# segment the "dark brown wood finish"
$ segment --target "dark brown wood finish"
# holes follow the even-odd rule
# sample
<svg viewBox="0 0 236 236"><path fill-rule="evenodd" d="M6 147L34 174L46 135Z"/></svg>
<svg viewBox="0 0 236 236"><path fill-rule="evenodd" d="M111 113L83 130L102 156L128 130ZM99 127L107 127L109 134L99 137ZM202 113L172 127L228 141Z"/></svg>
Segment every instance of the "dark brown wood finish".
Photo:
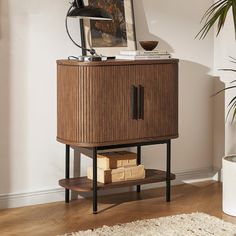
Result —
<svg viewBox="0 0 236 236"><path fill-rule="evenodd" d="M117 65L115 66L132 65L142 65L161 64L170 64L177 63L180 61L177 59L161 59L157 60L112 60L93 62L80 62L76 60L57 60L57 64L59 65L76 66L82 66L89 67L100 66L98 67L105 66L112 66Z"/></svg>
<svg viewBox="0 0 236 236"><path fill-rule="evenodd" d="M142 67L139 73L137 73L136 77L139 78L139 84L143 87L144 97L144 107L143 118L139 122L139 138L148 138L152 137L158 139L158 137L165 137L178 136L178 72L178 64L162 64L158 65L146 65Z"/></svg>
<svg viewBox="0 0 236 236"><path fill-rule="evenodd" d="M113 60L105 62L101 62L83 63L75 61L63 60L58 61L58 129L57 140L63 143L83 147L87 147L102 146L114 144L134 143L153 140L158 140L178 138L178 60L172 58L171 60L139 61L121 61ZM131 89L133 85L137 86L142 85L144 89L144 120L139 120L132 119L131 94Z"/></svg>
<svg viewBox="0 0 236 236"><path fill-rule="evenodd" d="M62 143L67 144L71 146L77 146L81 148L82 147L86 148L99 147L109 146L116 145L134 144L140 143L151 142L157 141L157 138L155 137L151 138L147 138L127 140L120 140L114 143L114 141L107 142L101 143L81 143L65 140L57 138L58 141ZM172 136L168 136L168 139L174 139L178 138L178 135L174 135ZM166 140L166 137L158 137L158 141L161 141Z"/></svg>
<svg viewBox="0 0 236 236"><path fill-rule="evenodd" d="M132 186L139 184L139 185L143 184L147 184L166 181L166 171L146 169L146 175L145 179L142 179L134 180L117 182L105 184L101 183L98 183L98 190L116 188ZM93 189L92 185L93 185L91 180L90 180L86 177L78 177L80 178L63 179L59 181L59 185L67 189L68 189L80 192L85 192L92 191ZM171 180L175 180L175 175L171 173Z"/></svg>
<svg viewBox="0 0 236 236"><path fill-rule="evenodd" d="M58 137L62 137L66 140L75 140L77 139L76 135L75 128L78 124L78 108L79 110L78 103L79 90L78 75L78 68L75 66L68 67L66 66L58 66L57 75L58 73L57 82L57 92L58 96L57 105L57 115L58 119L57 126L57 133Z"/></svg>

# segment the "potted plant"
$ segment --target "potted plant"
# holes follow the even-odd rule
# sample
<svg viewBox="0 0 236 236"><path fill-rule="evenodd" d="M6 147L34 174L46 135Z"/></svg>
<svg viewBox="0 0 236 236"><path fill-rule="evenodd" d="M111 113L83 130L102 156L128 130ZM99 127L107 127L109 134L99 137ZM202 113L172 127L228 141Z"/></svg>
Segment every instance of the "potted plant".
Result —
<svg viewBox="0 0 236 236"><path fill-rule="evenodd" d="M208 33L210 29L217 25L217 31L216 35L217 37L224 26L228 14L232 9L232 14L234 25L235 39L236 37L236 0L219 0L210 6L210 7L203 16L202 20L205 21L204 25L196 37L199 37L200 39L204 39ZM236 216L236 185L234 179L236 179L236 155L229 155L224 157L222 161L223 169L223 211L229 215ZM231 111L233 112L232 121L233 122L235 118L236 114L236 96L234 96L229 104L229 108L228 115ZM236 88L235 84L236 80L231 82L232 86L227 87L224 89L215 93L217 94L223 91ZM226 71L236 72L236 69L222 69ZM231 57L233 63L236 63L236 59Z"/></svg>

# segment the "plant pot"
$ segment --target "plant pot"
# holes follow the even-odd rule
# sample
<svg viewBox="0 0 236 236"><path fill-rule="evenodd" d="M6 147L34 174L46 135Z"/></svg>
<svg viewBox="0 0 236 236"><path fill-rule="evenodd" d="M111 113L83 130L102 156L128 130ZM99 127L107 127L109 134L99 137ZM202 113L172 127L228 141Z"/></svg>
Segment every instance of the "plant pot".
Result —
<svg viewBox="0 0 236 236"><path fill-rule="evenodd" d="M223 212L227 214L232 216L236 216L236 154L234 155L232 155L224 157L222 161L223 169Z"/></svg>

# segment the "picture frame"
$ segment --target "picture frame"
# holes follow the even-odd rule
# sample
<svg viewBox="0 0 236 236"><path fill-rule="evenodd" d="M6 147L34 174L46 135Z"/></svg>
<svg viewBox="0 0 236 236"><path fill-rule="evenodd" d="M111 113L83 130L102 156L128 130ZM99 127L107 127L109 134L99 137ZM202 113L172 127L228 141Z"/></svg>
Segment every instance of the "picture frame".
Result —
<svg viewBox="0 0 236 236"><path fill-rule="evenodd" d="M97 54L104 56L113 56L118 55L120 51L129 50L135 50L137 49L135 29L135 24L133 6L133 0L86 0L85 2L91 6L105 9L112 17L114 19L110 21L92 20L84 20L85 43L87 48L92 48L96 50Z"/></svg>

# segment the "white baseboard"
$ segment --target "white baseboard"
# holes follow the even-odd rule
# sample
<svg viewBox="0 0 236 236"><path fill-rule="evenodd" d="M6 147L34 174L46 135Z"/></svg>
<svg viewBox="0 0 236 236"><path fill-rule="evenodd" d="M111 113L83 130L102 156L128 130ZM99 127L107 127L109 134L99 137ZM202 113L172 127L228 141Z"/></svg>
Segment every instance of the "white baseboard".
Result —
<svg viewBox="0 0 236 236"><path fill-rule="evenodd" d="M0 194L0 209L13 208L33 205L49 203L61 201L64 201L64 196L65 196L63 188L58 188L54 189L24 193L20 193ZM176 173L176 179L171 184L174 185L180 184L189 180L199 181L202 179L206 179L212 180L214 175L212 168L205 168L203 169L193 170L189 171ZM116 189L101 191L99 195L105 195L125 192L135 190L131 187L129 188ZM153 184L143 185L141 189L150 189L166 185L163 183L157 183L159 184ZM73 194L74 198L81 198L90 196L86 194L82 196L80 195Z"/></svg>
<svg viewBox="0 0 236 236"><path fill-rule="evenodd" d="M62 201L64 197L64 189L63 188L59 188L55 189L52 189L40 191L21 193L0 194L0 209L11 208L21 207L26 206L41 204L49 203L58 201Z"/></svg>
<svg viewBox="0 0 236 236"><path fill-rule="evenodd" d="M215 171L215 175L213 176L213 180L223 182L223 168L219 169L216 169Z"/></svg>

